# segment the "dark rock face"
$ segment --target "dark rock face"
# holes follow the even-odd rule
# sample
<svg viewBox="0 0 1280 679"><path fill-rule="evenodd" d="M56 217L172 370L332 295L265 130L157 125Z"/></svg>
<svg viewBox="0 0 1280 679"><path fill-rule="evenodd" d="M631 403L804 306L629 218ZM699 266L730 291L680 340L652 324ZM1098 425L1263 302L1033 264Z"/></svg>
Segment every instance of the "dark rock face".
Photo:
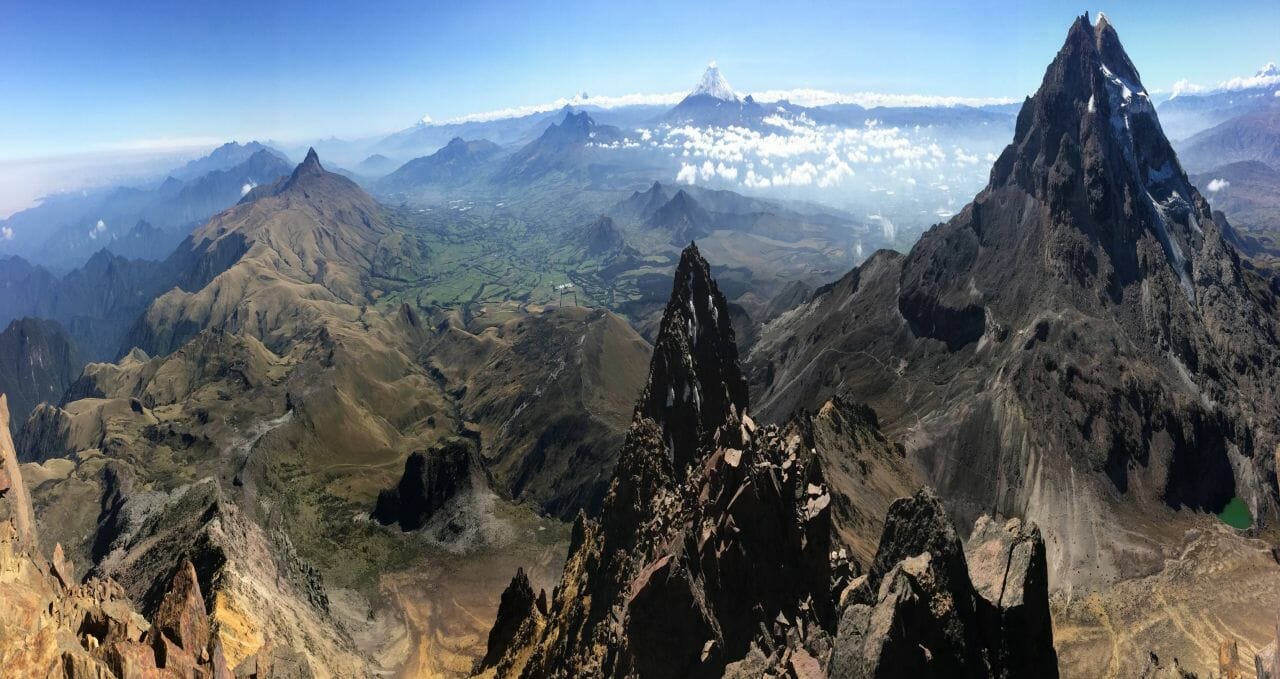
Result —
<svg viewBox="0 0 1280 679"><path fill-rule="evenodd" d="M684 190L680 190L666 203L656 210L646 222L648 228L659 230L669 235L670 242L677 246L703 237L711 233L713 217Z"/></svg>
<svg viewBox="0 0 1280 679"><path fill-rule="evenodd" d="M518 569L510 584L502 594L495 623L488 636L486 655L480 661L480 668L496 667L509 650L522 643L528 643L533 633L540 627L540 623L547 614L545 592L536 597L526 574L522 569Z"/></svg>
<svg viewBox="0 0 1280 679"><path fill-rule="evenodd" d="M0 335L0 393L8 394L12 428L15 433L38 403L44 402L57 404L72 383L78 378L85 364L73 342L58 322L32 318L24 318L12 322Z"/></svg>
<svg viewBox="0 0 1280 679"><path fill-rule="evenodd" d="M724 301L694 245L683 254L651 364L650 377L623 446L599 523L578 516L563 576L546 613L531 603L532 590L519 573L505 594L481 671L493 669L498 677L589 676L688 677L755 676L903 676L902 672L960 670L960 676L1057 676L1050 628L1040 625L1010 641L1002 612L1014 617L1048 611L1043 544L1035 531L1027 539L1041 546L1017 567L1037 575L1010 574L1008 580L1029 583L1007 604L990 604L973 589L963 546L931 490L895 503L870 575L853 578L858 567L833 540L832 500L813 441L813 425L802 417L784 427L758 427L746 413L747 401ZM874 429L874 416L859 417L863 430Z"/></svg>
<svg viewBox="0 0 1280 679"><path fill-rule="evenodd" d="M1261 424L1280 418L1280 358L1276 296L1261 277L1241 263L1228 225L1214 219L1207 202L1189 182L1161 128L1137 72L1108 21L1080 17L1019 116L1013 141L995 162L987 188L949 222L933 227L906 256L880 252L795 311L765 325L751 355L750 377L761 420L781 421L800 408L816 410L840 389L873 407L891 438L920 425L904 442L908 458L944 499L957 524L968 525L985 512L1034 518L1049 539L1051 566L1063 584L1133 575L1134 561L1112 553L1112 541L1094 537L1125 523L1124 513L1183 509L1217 512L1236 494L1274 516L1275 429Z"/></svg>
<svg viewBox="0 0 1280 679"><path fill-rule="evenodd" d="M1000 641L991 647L993 663L1004 668L1011 674L1026 676L1050 676L1051 671L1056 672L1056 659L1052 644L1052 625L1048 602L1047 560L1044 542L1035 524L1024 524L1017 518L1001 523L984 516L979 518L965 547L970 577L976 591L988 605L982 607L988 618L983 622L989 637Z"/></svg>
<svg viewBox="0 0 1280 679"><path fill-rule="evenodd" d="M383 525L397 523L405 532L422 528L433 515L455 497L472 490L477 469L474 450L471 443L462 438L452 438L426 452L413 452L407 460L403 477L396 488L381 491L372 516Z"/></svg>

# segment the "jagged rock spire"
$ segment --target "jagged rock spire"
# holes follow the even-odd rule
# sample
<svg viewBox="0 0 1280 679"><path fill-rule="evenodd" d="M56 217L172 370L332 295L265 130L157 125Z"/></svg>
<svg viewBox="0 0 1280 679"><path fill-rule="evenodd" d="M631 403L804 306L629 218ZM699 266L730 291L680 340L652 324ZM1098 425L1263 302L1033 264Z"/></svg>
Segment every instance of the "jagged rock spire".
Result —
<svg viewBox="0 0 1280 679"><path fill-rule="evenodd" d="M740 369L734 333L725 300L695 244L691 243L683 252L675 273L673 290L662 319L652 358L648 382L637 406L636 415L654 420L661 427L667 450L677 471L696 459L696 451L707 442L709 436L732 416L744 413L748 404L747 386Z"/></svg>
<svg viewBox="0 0 1280 679"><path fill-rule="evenodd" d="M322 177L327 173L319 161L317 152L312 146L304 159L294 170L290 176L280 187L276 192L277 194L285 192L294 187L305 183L308 178Z"/></svg>

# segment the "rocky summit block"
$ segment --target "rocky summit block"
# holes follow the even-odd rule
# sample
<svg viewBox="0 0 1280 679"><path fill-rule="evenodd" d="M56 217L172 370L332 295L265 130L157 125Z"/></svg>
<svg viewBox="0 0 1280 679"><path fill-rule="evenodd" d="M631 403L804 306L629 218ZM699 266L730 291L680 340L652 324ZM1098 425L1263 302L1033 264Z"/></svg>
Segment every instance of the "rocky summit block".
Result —
<svg viewBox="0 0 1280 679"><path fill-rule="evenodd" d="M1058 672L1048 605L1047 568L1043 541L1037 529L1014 519L1000 525L985 515L979 519L967 548L962 545L934 492L928 488L892 504L874 564L868 576L855 580L845 592L830 667L831 676L848 677L1056 677ZM974 555L974 561L966 563L966 552Z"/></svg>

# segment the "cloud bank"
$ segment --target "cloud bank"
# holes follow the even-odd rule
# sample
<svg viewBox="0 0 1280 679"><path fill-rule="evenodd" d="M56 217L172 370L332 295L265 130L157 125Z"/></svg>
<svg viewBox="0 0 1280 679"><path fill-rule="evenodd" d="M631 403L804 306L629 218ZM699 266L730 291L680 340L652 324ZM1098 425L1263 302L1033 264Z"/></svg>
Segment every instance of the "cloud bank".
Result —
<svg viewBox="0 0 1280 679"><path fill-rule="evenodd" d="M869 92L843 93L817 89L802 88L766 90L749 94L757 101L764 103L785 101L801 106L812 107L851 103L865 108L884 107L945 107L968 106L972 107L1018 103L1019 98L937 96L913 94L896 94ZM686 96L686 91L661 94L646 94L636 93L617 96L590 96L585 93L538 104L510 107L437 120L425 114L420 121L421 125L437 126L500 120L556 111L568 106L575 107L588 106L606 110L630 106L675 106Z"/></svg>
<svg viewBox="0 0 1280 679"><path fill-rule="evenodd" d="M1172 90L1172 97L1183 95L1233 91L1280 86L1280 66L1273 62L1269 62L1252 76L1244 77L1236 77L1223 81L1212 87L1207 87L1193 83L1185 78L1174 83ZM1280 96L1280 90L1276 90L1276 96Z"/></svg>

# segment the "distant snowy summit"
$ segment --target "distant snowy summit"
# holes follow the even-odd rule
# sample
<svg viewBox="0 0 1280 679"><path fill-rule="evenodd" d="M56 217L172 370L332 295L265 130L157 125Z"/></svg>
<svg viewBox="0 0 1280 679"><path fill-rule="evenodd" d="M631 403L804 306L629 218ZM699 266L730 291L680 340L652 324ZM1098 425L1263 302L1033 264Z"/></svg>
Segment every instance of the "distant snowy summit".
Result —
<svg viewBox="0 0 1280 679"><path fill-rule="evenodd" d="M697 86L690 93L690 97L702 95L709 96L722 101L738 102L739 98L730 85L721 73L716 62L711 61Z"/></svg>

